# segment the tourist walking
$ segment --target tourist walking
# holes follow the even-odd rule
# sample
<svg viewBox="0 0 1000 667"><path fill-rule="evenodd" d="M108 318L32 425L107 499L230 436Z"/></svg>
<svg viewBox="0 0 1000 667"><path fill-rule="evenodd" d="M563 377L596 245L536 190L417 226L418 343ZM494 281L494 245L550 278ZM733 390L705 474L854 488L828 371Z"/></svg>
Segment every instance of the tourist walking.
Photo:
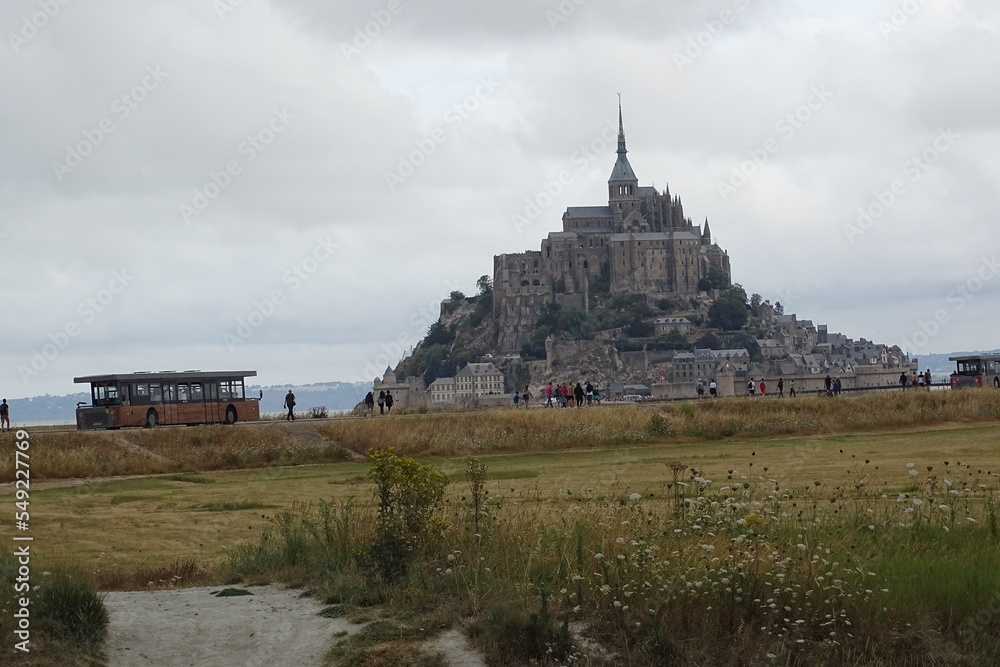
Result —
<svg viewBox="0 0 1000 667"><path fill-rule="evenodd" d="M583 388L580 382L577 382L573 390L573 393L577 408L582 407L584 400L585 393Z"/></svg>
<svg viewBox="0 0 1000 667"><path fill-rule="evenodd" d="M546 397L546 401L545 405L548 407L553 407L553 389L552 382L549 382L546 386L544 391Z"/></svg>
<svg viewBox="0 0 1000 667"><path fill-rule="evenodd" d="M839 396L841 392L841 387L842 387L840 378L839 377L834 380L833 385L833 392L835 396Z"/></svg>
<svg viewBox="0 0 1000 667"><path fill-rule="evenodd" d="M584 388L586 403L587 407L590 407L592 404L594 393L594 388L588 379Z"/></svg>
<svg viewBox="0 0 1000 667"><path fill-rule="evenodd" d="M901 390L905 391L906 386L907 382L907 377L904 371L900 376L899 381L900 387L901 385Z"/></svg>
<svg viewBox="0 0 1000 667"><path fill-rule="evenodd" d="M380 415L384 415L385 397L385 391L381 389L377 401L380 411Z"/></svg>
<svg viewBox="0 0 1000 667"><path fill-rule="evenodd" d="M713 380L711 380L709 386L709 394L714 398L718 398L717 383Z"/></svg>
<svg viewBox="0 0 1000 667"><path fill-rule="evenodd" d="M755 396L755 383L753 378L750 378L747 387L747 392L750 397Z"/></svg>
<svg viewBox="0 0 1000 667"><path fill-rule="evenodd" d="M364 399L365 408L366 416L373 416L374 404L374 399L373 392L369 391L366 395Z"/></svg>
<svg viewBox="0 0 1000 667"><path fill-rule="evenodd" d="M386 390L385 399L385 404L386 414L390 414L394 403L394 399L391 394L391 390Z"/></svg>
<svg viewBox="0 0 1000 667"><path fill-rule="evenodd" d="M521 397L519 392L516 391L513 397L513 400L514 408L518 408L519 406L520 401Z"/></svg>
<svg viewBox="0 0 1000 667"><path fill-rule="evenodd" d="M704 385L703 380L699 379L696 385L696 393L699 399L704 399Z"/></svg>
<svg viewBox="0 0 1000 667"><path fill-rule="evenodd" d="M294 408L296 401L293 391L289 389L284 399L283 407L286 407L288 411L286 417L286 421L291 421L295 420L294 412Z"/></svg>
<svg viewBox="0 0 1000 667"><path fill-rule="evenodd" d="M0 404L0 430L8 431L10 430L9 407L5 398L4 398Z"/></svg>
<svg viewBox="0 0 1000 667"><path fill-rule="evenodd" d="M561 388L561 392L564 400L561 404L561 407L567 407L571 399L572 395L572 391L570 387L567 383L563 383Z"/></svg>
<svg viewBox="0 0 1000 667"><path fill-rule="evenodd" d="M783 398L784 383L783 378L783 377L779 377L778 384L777 382L778 394L779 398Z"/></svg>
<svg viewBox="0 0 1000 667"><path fill-rule="evenodd" d="M832 396L832 379L829 374L825 377L824 381L826 392L828 396Z"/></svg>
<svg viewBox="0 0 1000 667"><path fill-rule="evenodd" d="M528 404L529 400L532 396L529 390L529 386L525 386L524 390L522 394L522 398L525 408L528 408Z"/></svg>
<svg viewBox="0 0 1000 667"><path fill-rule="evenodd" d="M762 398L766 395L766 386L764 378L762 378L759 384L759 391Z"/></svg>
<svg viewBox="0 0 1000 667"><path fill-rule="evenodd" d="M795 381L796 380L792 379L789 384L789 395L790 397L794 397L796 396L795 389Z"/></svg>

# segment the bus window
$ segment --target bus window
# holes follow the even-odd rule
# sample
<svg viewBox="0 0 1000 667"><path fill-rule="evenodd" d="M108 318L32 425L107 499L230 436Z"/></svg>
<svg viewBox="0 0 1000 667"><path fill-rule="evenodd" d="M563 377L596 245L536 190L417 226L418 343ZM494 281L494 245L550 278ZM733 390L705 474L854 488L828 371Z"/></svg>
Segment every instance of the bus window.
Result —
<svg viewBox="0 0 1000 667"><path fill-rule="evenodd" d="M199 402L203 400L203 392L201 383L193 383L190 387L190 400Z"/></svg>
<svg viewBox="0 0 1000 667"><path fill-rule="evenodd" d="M177 399L177 386L174 384L170 384L164 383L163 388L164 398L164 402L175 402Z"/></svg>
<svg viewBox="0 0 1000 667"><path fill-rule="evenodd" d="M149 385L146 383L139 383L135 385L135 394L136 398L145 398L149 396Z"/></svg>
<svg viewBox="0 0 1000 667"><path fill-rule="evenodd" d="M117 384L93 384L92 389L93 405L107 405L117 403L119 396Z"/></svg>
<svg viewBox="0 0 1000 667"><path fill-rule="evenodd" d="M163 397L160 383L150 383L150 393L151 399L153 403L162 403Z"/></svg>
<svg viewBox="0 0 1000 667"><path fill-rule="evenodd" d="M189 400L189 385L185 384L178 384L177 387L178 394L177 395L179 401L186 402Z"/></svg>
<svg viewBox="0 0 1000 667"><path fill-rule="evenodd" d="M205 387L206 399L210 401L217 400L219 399L219 383L209 381Z"/></svg>
<svg viewBox="0 0 1000 667"><path fill-rule="evenodd" d="M242 379L237 380L232 380L232 398L245 398L244 388L244 384Z"/></svg>

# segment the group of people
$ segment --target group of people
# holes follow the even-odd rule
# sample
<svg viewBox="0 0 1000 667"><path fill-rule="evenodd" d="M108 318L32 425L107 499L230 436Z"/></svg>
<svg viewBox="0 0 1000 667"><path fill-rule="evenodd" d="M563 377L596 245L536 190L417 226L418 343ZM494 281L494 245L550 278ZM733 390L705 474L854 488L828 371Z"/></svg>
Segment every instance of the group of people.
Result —
<svg viewBox="0 0 1000 667"><path fill-rule="evenodd" d="M551 381L544 387L545 407L565 407L575 403L576 407L590 406L594 404L600 404L602 400L600 389L594 386L589 380L584 383L577 382L573 388L567 382L555 387ZM525 387L523 396L530 397L529 387ZM517 407L520 399L516 393L513 404ZM527 397L523 401L527 408Z"/></svg>
<svg viewBox="0 0 1000 667"><path fill-rule="evenodd" d="M763 377L756 384L754 378L750 378L747 387L747 396L754 396L758 394L763 397L767 395L767 386L766 381ZM777 381L776 387L778 391L777 396L780 398L784 398L785 382L782 376ZM789 380L789 396L792 397L796 396L795 383L795 379ZM838 391L839 393L839 380L837 380ZM828 383L830 379L828 375L827 379Z"/></svg>
<svg viewBox="0 0 1000 667"><path fill-rule="evenodd" d="M377 402L379 410L379 414L386 414L390 413L394 403L394 399L390 390L380 390L377 399L373 392L369 391L364 398L364 402L367 416L372 416L374 413L374 408Z"/></svg>
<svg viewBox="0 0 1000 667"><path fill-rule="evenodd" d="M716 398L719 396L716 380L711 380L708 385L708 393L712 398ZM703 380L699 379L696 385L696 393L701 400L705 397L705 384Z"/></svg>
<svg viewBox="0 0 1000 667"><path fill-rule="evenodd" d="M909 379L905 372L901 373L899 381L902 390L905 390L908 385L914 388L920 389L925 388L930 388L932 384L932 376L929 368L924 372L919 374L914 371Z"/></svg>

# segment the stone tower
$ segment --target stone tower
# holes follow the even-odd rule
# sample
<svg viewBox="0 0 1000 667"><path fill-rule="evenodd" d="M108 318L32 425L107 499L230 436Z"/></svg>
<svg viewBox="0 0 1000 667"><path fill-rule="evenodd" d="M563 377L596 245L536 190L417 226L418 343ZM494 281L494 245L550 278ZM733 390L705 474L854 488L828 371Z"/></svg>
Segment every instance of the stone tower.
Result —
<svg viewBox="0 0 1000 667"><path fill-rule="evenodd" d="M609 205L613 210L624 211L628 208L635 208L639 202L638 189L638 180L628 160L623 124L621 104L619 99L619 128L617 154L617 159L608 181Z"/></svg>

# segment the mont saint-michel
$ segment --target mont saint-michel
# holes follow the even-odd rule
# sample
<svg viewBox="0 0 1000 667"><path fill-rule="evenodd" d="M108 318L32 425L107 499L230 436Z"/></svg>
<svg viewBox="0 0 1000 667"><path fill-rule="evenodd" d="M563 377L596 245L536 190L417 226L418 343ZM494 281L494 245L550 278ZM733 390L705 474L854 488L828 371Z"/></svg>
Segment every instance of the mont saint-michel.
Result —
<svg viewBox="0 0 1000 667"><path fill-rule="evenodd" d="M466 401L500 403L518 392L536 393L547 384L594 382L612 396L643 395L664 398L692 397L713 383L721 396L745 394L751 382L789 383L801 392L821 390L833 382L845 389L896 385L901 375L914 378L920 369L897 347L849 337L784 310L782 304L747 292L734 278L727 250L714 240L707 216L700 225L686 215L679 195L641 184L628 159L623 112L619 104L617 148L607 185L606 204L568 207L562 215L560 231L551 231L536 250L495 255L492 276L481 276L475 297L456 292L441 304L441 316L409 356L374 381L375 391L391 391L402 406L451 404Z"/></svg>

